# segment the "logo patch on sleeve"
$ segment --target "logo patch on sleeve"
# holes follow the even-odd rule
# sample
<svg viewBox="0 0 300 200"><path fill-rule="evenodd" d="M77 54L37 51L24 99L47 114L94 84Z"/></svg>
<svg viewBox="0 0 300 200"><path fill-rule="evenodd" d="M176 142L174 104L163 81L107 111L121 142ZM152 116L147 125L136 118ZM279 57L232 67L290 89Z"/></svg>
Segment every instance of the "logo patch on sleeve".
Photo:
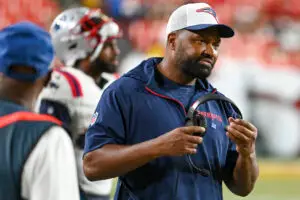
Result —
<svg viewBox="0 0 300 200"><path fill-rule="evenodd" d="M94 125L98 117L98 112L95 112L92 117L91 120L90 126Z"/></svg>

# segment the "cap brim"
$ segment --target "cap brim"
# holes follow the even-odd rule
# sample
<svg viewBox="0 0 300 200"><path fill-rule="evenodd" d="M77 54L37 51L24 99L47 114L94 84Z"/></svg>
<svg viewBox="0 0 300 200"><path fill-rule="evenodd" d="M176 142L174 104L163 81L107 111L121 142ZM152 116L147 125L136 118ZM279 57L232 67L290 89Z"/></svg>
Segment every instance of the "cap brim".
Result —
<svg viewBox="0 0 300 200"><path fill-rule="evenodd" d="M190 26L185 28L183 28L187 30L194 31L201 30L213 27L217 28L218 31L221 38L229 38L234 36L234 32L233 29L226 25L222 24L200 24L202 25L198 25Z"/></svg>

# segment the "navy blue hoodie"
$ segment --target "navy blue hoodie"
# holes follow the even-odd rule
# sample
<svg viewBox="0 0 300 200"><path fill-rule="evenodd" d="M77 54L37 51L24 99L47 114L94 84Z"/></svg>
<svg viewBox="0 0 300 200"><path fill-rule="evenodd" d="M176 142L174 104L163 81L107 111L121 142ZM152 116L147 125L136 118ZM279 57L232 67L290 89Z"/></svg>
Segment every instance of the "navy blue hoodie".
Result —
<svg viewBox="0 0 300 200"><path fill-rule="evenodd" d="M160 157L120 177L118 183L115 196L115 200L222 200L222 183L224 179L231 179L237 158L236 146L226 136L224 128L227 124L227 120L229 116L234 116L235 113L229 105L222 105L214 101L210 101L198 107L201 113L207 118L208 125L206 134L204 137L203 144L199 145L197 154L192 156L192 158L196 166L207 169L211 175L207 177L201 175L191 167L187 156L169 157ZM130 145L140 143L157 137L174 129L185 125L186 115L186 109L180 101L169 96L164 92L163 85L163 78L156 68L157 64L163 59L160 58L152 58L144 61L138 66L123 76L108 87L104 92L97 107L90 126L86 134L85 147L85 153L95 150L102 147L106 144L115 144ZM216 91L207 81L198 80L195 85L196 91L191 101L192 103L201 96Z"/></svg>

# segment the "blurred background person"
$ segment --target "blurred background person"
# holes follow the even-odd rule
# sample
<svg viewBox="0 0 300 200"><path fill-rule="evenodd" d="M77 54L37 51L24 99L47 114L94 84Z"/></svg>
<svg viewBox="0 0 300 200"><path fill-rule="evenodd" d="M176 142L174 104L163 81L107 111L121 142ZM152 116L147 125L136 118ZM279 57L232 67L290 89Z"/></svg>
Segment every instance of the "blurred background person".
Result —
<svg viewBox="0 0 300 200"><path fill-rule="evenodd" d="M117 43L117 39L122 36L119 26L99 9L92 10L85 7L66 9L55 18L50 28L50 32L54 46L57 58L65 66L56 69L53 73L49 85L41 92L40 99L39 112L51 115L59 119L64 123L64 127L71 133L74 143L77 162L78 175L82 199L95 200L108 200L112 189L112 179L93 182L87 180L83 173L82 164L82 158L84 143L84 134L89 125L93 114L103 90L113 81L118 77L114 74L118 66L118 56L120 52Z"/></svg>
<svg viewBox="0 0 300 200"><path fill-rule="evenodd" d="M60 126L61 122L53 117L33 113L35 103L38 96L42 89L50 79L51 71L50 65L54 56L54 51L49 34L44 30L34 24L27 22L22 22L6 27L0 31L0 70L1 74L0 87L0 158L1 162L0 173L0 199L8 199L13 200L24 199L35 200L39 199L52 200L61 200L70 199L79 200L78 181L76 175L76 164L72 142L67 132Z"/></svg>

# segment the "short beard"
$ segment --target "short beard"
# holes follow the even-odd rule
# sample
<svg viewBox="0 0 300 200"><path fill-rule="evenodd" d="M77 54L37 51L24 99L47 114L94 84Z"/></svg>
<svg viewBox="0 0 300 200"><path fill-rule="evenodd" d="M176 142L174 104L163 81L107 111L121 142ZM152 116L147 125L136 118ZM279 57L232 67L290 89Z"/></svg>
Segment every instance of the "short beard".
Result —
<svg viewBox="0 0 300 200"><path fill-rule="evenodd" d="M197 60L196 58L192 59L188 57L183 49L184 48L179 47L179 49L176 54L175 57L176 60L175 61L176 65L179 66L179 67L184 74L192 78L198 78L202 80L204 80L208 78L210 76L212 69L205 65L199 63L199 57Z"/></svg>
<svg viewBox="0 0 300 200"><path fill-rule="evenodd" d="M115 65L108 63L104 61L99 58L96 59L96 60L91 63L91 72L94 74L96 74L104 72L111 73L115 73L117 68Z"/></svg>

